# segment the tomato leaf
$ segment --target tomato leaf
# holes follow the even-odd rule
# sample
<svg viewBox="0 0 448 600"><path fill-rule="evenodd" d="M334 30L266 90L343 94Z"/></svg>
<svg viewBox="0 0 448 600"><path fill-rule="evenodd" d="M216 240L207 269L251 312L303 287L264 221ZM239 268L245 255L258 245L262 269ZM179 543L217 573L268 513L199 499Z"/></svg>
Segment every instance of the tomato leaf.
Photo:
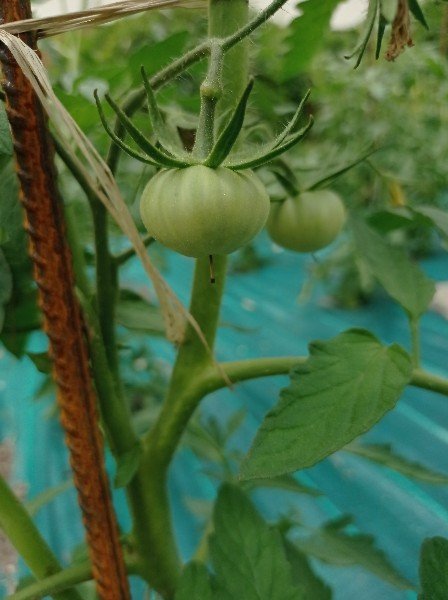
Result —
<svg viewBox="0 0 448 600"><path fill-rule="evenodd" d="M267 415L256 436L250 451L242 465L241 479L273 477L310 466L341 448L358 436L368 430L393 408L409 380L411 373L411 362L407 353L398 345L384 346L367 330L351 329L326 342L313 342L310 346L310 356L306 362L296 367L292 372L290 385L281 392L280 401Z"/></svg>
<svg viewBox="0 0 448 600"><path fill-rule="evenodd" d="M293 583L290 565L287 561L279 533L268 526L255 509L243 492L234 486L226 484L221 487L214 511L214 532L210 541L210 549L218 585L224 590L223 598L229 599L244 598L244 600L301 600L302 596Z"/></svg>
<svg viewBox="0 0 448 600"><path fill-rule="evenodd" d="M357 455L394 470L404 475L413 479L432 484L448 485L448 475L432 470L417 462L411 461L396 453L389 444L349 444L344 450Z"/></svg>
<svg viewBox="0 0 448 600"><path fill-rule="evenodd" d="M163 336L165 332L162 315L159 308L151 304L139 295L127 290L121 290L119 299L117 305L116 317L119 324L127 328L132 330L149 332L154 335L159 335Z"/></svg>
<svg viewBox="0 0 448 600"><path fill-rule="evenodd" d="M341 566L359 565L395 587L402 589L408 589L412 587L411 583L396 570L383 551L375 547L373 536L357 533L347 533L342 530L350 521L343 518L335 521L331 521L305 539L298 539L293 543L305 554L329 564Z"/></svg>
<svg viewBox="0 0 448 600"><path fill-rule="evenodd" d="M418 266L410 261L404 250L390 246L384 239L365 224L360 221L351 220L351 224L356 244L358 254L367 264L373 274L391 297L401 305L411 318L418 319L426 310L435 292L435 285Z"/></svg>
<svg viewBox="0 0 448 600"><path fill-rule="evenodd" d="M292 21L289 27L290 34L287 39L287 43L289 48L283 59L283 66L281 74L282 80L286 80L296 76L305 70L318 50L324 42L326 30L329 30L329 22L333 12L340 0L308 0L299 4L300 9L303 13Z"/></svg>
<svg viewBox="0 0 448 600"><path fill-rule="evenodd" d="M319 497L323 493L316 489L303 484L290 474L286 474L278 477L270 478L253 479L242 482L244 489L249 490L256 488L274 488L297 493L309 495L315 497Z"/></svg>
<svg viewBox="0 0 448 600"><path fill-rule="evenodd" d="M422 545L421 549L419 574L420 573L421 592L418 597L418 600L443 600L446 596L448 588L448 540L441 537L433 537L425 540Z"/></svg>
<svg viewBox="0 0 448 600"><path fill-rule="evenodd" d="M213 600L214 596L213 596L208 572L206 568L202 563L190 562L184 567L175 596L175 600Z"/></svg>
<svg viewBox="0 0 448 600"><path fill-rule="evenodd" d="M331 590L316 574L313 570L305 554L299 550L295 544L284 538L284 545L287 558L292 567L293 578L297 586L302 590L303 600L331 600L332 596Z"/></svg>
<svg viewBox="0 0 448 600"><path fill-rule="evenodd" d="M1 249L0 250L0 305L4 304L9 301L12 293L12 278L10 269L5 257Z"/></svg>
<svg viewBox="0 0 448 600"><path fill-rule="evenodd" d="M27 354L35 366L38 371L44 374L50 374L52 370L52 361L48 353L49 352L40 352L36 353L32 352L28 352Z"/></svg>
<svg viewBox="0 0 448 600"><path fill-rule="evenodd" d="M418 216L422 216L426 219L446 238L448 238L448 211L429 205L423 205L425 204L413 207L412 211Z"/></svg>
<svg viewBox="0 0 448 600"><path fill-rule="evenodd" d="M11 156L13 152L13 148L11 136L11 132L5 109L3 102L0 105L0 154L2 155Z"/></svg>

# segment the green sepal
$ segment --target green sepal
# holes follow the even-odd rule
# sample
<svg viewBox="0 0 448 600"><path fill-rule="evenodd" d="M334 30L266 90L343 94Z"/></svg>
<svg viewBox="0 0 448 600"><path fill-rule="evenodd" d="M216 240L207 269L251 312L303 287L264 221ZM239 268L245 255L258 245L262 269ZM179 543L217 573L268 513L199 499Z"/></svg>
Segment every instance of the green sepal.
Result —
<svg viewBox="0 0 448 600"><path fill-rule="evenodd" d="M388 23L384 16L380 14L378 27L377 36L375 55L375 59L378 60L380 55L382 42L384 37L385 29Z"/></svg>
<svg viewBox="0 0 448 600"><path fill-rule="evenodd" d="M243 160L237 163L226 164L227 167L234 170L250 169L262 166L288 150L298 143L307 133L311 128L314 122L313 116L310 116L308 124L303 128L294 134L290 135L282 145L278 146L267 152L263 152L251 159Z"/></svg>
<svg viewBox="0 0 448 600"><path fill-rule="evenodd" d="M316 181L306 187L305 191L310 191L324 188L330 185L338 178L356 166L364 161L379 150L382 148L371 148L357 158L348 163L343 165L344 166L335 167L334 170L328 172L323 176L322 176Z"/></svg>
<svg viewBox="0 0 448 600"><path fill-rule="evenodd" d="M157 103L154 92L149 81L145 68L142 65L141 69L141 73L147 98L147 102L149 115L152 126L161 148L167 154L175 156L178 152L182 153L183 149L176 145L176 141L165 124Z"/></svg>
<svg viewBox="0 0 448 600"><path fill-rule="evenodd" d="M140 161L153 166L158 166L155 162L139 152L133 149L116 135L109 125L106 119L101 103L99 99L97 90L95 90L94 95L97 107L102 124L106 132L115 144L121 149L129 155L134 158Z"/></svg>
<svg viewBox="0 0 448 600"><path fill-rule="evenodd" d="M365 31L362 34L360 43L356 46L352 53L345 56L346 59L350 59L357 55L357 59L354 66L354 69L358 68L361 62L374 27L380 8L380 0L369 0L369 4L366 22L367 22Z"/></svg>
<svg viewBox="0 0 448 600"><path fill-rule="evenodd" d="M253 79L251 79L245 89L229 121L219 136L209 155L205 160L204 165L213 168L218 167L225 159L231 151L242 128L244 120L248 99L253 87Z"/></svg>
<svg viewBox="0 0 448 600"><path fill-rule="evenodd" d="M282 187L287 193L290 197L295 197L299 194L300 190L298 182L296 177L294 173L290 167L284 161L280 159L273 165L271 165L270 169Z"/></svg>
<svg viewBox="0 0 448 600"><path fill-rule="evenodd" d="M429 26L426 20L423 12L418 2L418 0L409 0L409 8L411 12L416 19L422 25L428 30L429 30Z"/></svg>
<svg viewBox="0 0 448 600"><path fill-rule="evenodd" d="M132 122L126 114L124 113L110 96L106 93L105 98L116 114L119 121L126 130L141 149L157 163L162 166L168 167L181 168L189 166L189 163L177 159L166 154L161 150L155 147Z"/></svg>
<svg viewBox="0 0 448 600"><path fill-rule="evenodd" d="M305 104L309 98L311 91L312 90L308 90L303 98L300 103L294 115L291 120L285 128L275 139L273 143L273 148L277 147L285 140L288 135L292 133L297 126L302 115Z"/></svg>
<svg viewBox="0 0 448 600"><path fill-rule="evenodd" d="M260 158L272 153L277 148L281 146L286 138L293 132L300 120L305 104L308 99L310 94L310 90L308 90L299 105L294 115L288 124L274 140L266 144L256 153L255 157L256 161ZM246 164L247 162L252 160L254 156L252 152L249 154L247 152L231 157L231 164L225 164L230 168L241 169L246 167L240 165ZM274 154L273 157L277 156L279 154ZM236 165L234 167L230 165Z"/></svg>

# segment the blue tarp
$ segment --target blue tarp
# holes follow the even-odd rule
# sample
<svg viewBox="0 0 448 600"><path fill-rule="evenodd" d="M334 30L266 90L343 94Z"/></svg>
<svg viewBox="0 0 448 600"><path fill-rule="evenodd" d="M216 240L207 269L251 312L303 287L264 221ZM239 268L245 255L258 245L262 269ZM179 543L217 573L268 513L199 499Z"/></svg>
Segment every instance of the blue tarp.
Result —
<svg viewBox="0 0 448 600"><path fill-rule="evenodd" d="M398 342L408 348L409 338L406 318L402 310L386 298L380 297L369 306L350 311L324 307L321 302L323 292L320 288L306 304L298 303L297 298L306 275L306 264L313 259L286 252L273 255L269 243L261 243L262 251L274 259L258 271L230 276L224 300L217 352L219 358L225 360L271 355L305 354L310 340L331 338L347 328L355 326L368 328L384 342ZM346 513L354 515L355 530L374 535L378 546L385 549L398 570L412 581L417 582L419 545L426 536L448 535L448 487L422 484L343 451L300 474L300 480L321 490L325 495L318 498L277 491L259 491L254 494L257 505L269 520L290 509L298 510L303 520L311 526ZM18 361L0 349L0 439L12 436L16 451L15 479L27 483L30 497L69 478L68 463L60 429L55 418L44 418L50 407L48 402L37 403L32 400L40 378L29 358ZM389 443L407 458L448 473L448 402L446 398L422 390L409 388L394 410L364 437L370 442ZM191 557L200 534L200 527L188 507L188 498L212 500L216 487L203 472L201 464L189 450L182 450L176 458L169 478L176 531L184 559ZM206 398L202 410L224 420L234 411L243 407L247 410L247 418L233 440L240 449L247 449L259 422L288 380L285 376L240 384L234 391L224 390ZM52 547L65 562L71 550L83 537L74 493L69 490L40 511L36 518L37 524ZM335 600L403 600L417 597L413 593L398 591L362 569L323 566L315 563L316 567L335 589ZM445 359L448 349L448 322L437 313L428 313L422 320L422 358L424 369L447 376ZM186 302L193 260L177 256L170 258L167 279ZM445 254L425 261L425 270L436 279L444 278L448 261ZM173 350L164 341L152 341L151 346L157 356L166 361L172 360ZM139 278L146 285L145 277L134 262L123 278L134 285ZM124 528L128 522L123 494L117 493L116 503Z"/></svg>

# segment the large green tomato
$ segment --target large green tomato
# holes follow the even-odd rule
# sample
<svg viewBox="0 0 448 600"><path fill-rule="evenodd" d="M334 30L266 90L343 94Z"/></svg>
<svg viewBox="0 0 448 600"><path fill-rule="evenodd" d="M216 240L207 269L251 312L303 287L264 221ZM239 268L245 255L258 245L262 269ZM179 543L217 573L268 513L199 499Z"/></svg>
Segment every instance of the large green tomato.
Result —
<svg viewBox="0 0 448 600"><path fill-rule="evenodd" d="M273 203L267 226L268 232L273 241L283 247L298 252L313 252L326 246L334 240L342 229L346 219L346 213L343 203L337 194L328 190L319 190L302 193L293 198L289 198L280 203Z"/></svg>
<svg viewBox="0 0 448 600"><path fill-rule="evenodd" d="M186 256L197 257L217 254L228 254L248 243L264 226L269 215L270 201L262 181L251 171L236 172L222 167L212 169L199 164L181 169L165 169L156 174L149 182L143 191L140 207L142 220L149 233L164 245Z"/></svg>

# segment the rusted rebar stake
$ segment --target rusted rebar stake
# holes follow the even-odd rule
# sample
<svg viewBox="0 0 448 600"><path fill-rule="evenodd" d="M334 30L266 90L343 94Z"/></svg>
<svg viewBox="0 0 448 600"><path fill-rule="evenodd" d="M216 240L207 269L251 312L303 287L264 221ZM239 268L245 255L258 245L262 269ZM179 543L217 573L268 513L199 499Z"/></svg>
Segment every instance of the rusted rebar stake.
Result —
<svg viewBox="0 0 448 600"><path fill-rule="evenodd" d="M20 182L22 203L25 211L25 227L29 235L29 248L34 267L34 276L39 289L39 299L44 317L45 329L49 338L62 424L64 428L80 505L82 510L97 591L102 600L128 600L130 595L117 524L104 465L103 442L99 431L95 392L92 384L82 315L76 296L71 254L66 239L63 210L57 187L52 148L44 113L30 84L7 49L2 45L0 55L4 76L3 87L7 101L7 113L13 136L17 172ZM31 17L30 0L0 0L0 16L5 23ZM23 34L22 39L35 50L35 37L31 34Z"/></svg>

